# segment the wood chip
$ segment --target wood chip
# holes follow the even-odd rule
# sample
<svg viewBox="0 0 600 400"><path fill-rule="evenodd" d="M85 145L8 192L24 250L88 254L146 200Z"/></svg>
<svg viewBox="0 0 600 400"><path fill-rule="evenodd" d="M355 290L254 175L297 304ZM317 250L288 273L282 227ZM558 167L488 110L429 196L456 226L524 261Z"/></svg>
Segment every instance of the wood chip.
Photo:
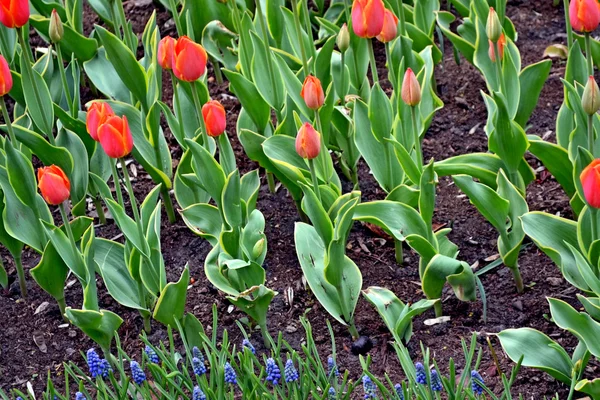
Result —
<svg viewBox="0 0 600 400"><path fill-rule="evenodd" d="M432 326L438 324L449 322L451 319L451 317L449 316L444 316L440 317L431 319L426 319L423 323L427 326Z"/></svg>

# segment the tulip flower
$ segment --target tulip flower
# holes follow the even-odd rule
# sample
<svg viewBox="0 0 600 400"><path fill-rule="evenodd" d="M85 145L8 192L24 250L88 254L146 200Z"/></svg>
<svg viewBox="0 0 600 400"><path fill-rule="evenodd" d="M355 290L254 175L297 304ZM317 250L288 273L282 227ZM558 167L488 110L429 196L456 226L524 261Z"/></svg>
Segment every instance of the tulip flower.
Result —
<svg viewBox="0 0 600 400"><path fill-rule="evenodd" d="M600 23L600 6L596 0L571 0L569 8L570 22L573 29L580 32L586 32L588 33L594 31Z"/></svg>
<svg viewBox="0 0 600 400"><path fill-rule="evenodd" d="M192 82L197 80L205 73L208 57L204 48L200 44L193 42L188 36L181 36L174 45L172 61L171 64L173 71L177 78L183 81Z"/></svg>
<svg viewBox="0 0 600 400"><path fill-rule="evenodd" d="M126 116L121 117L113 116L105 120L107 121L98 128L98 140L108 156L115 159L121 158L129 154L133 147L133 140Z"/></svg>
<svg viewBox="0 0 600 400"><path fill-rule="evenodd" d="M43 197L48 204L53 205L57 205L61 204L69 198L70 194L70 181L62 169L55 165L50 165L52 166L39 168L37 173L38 179L38 186Z"/></svg>
<svg viewBox="0 0 600 400"><path fill-rule="evenodd" d="M489 40L495 43L499 40L503 32L502 25L496 12L493 7L490 7L486 24L486 33Z"/></svg>
<svg viewBox="0 0 600 400"><path fill-rule="evenodd" d="M174 48L176 41L175 39L169 36L166 36L159 42L157 54L158 63L163 69L170 70L172 69L172 62L173 58Z"/></svg>
<svg viewBox="0 0 600 400"><path fill-rule="evenodd" d="M304 100L308 108L313 110L317 110L323 106L325 98L324 94L320 80L316 76L308 75L305 79L302 88L301 92L301 96Z"/></svg>
<svg viewBox="0 0 600 400"><path fill-rule="evenodd" d="M411 106L415 106L419 104L421 100L421 88L419 82L411 68L408 68L405 73L402 85L401 96L403 100L407 105Z"/></svg>
<svg viewBox="0 0 600 400"><path fill-rule="evenodd" d="M29 0L0 0L0 22L9 28L20 28L28 22L30 14L29 7Z"/></svg>
<svg viewBox="0 0 600 400"><path fill-rule="evenodd" d="M580 176L581 183L583 188L584 196L586 201L591 207L596 208L600 208L600 159L596 159L585 168L582 172Z"/></svg>
<svg viewBox="0 0 600 400"><path fill-rule="evenodd" d="M205 123L208 136L215 137L219 136L225 131L226 127L226 113L224 108L222 104L216 100L212 100L203 105L202 109L202 113Z"/></svg>
<svg viewBox="0 0 600 400"><path fill-rule="evenodd" d="M504 52L507 42L506 43L506 38L504 34L502 34L497 42L499 55L501 61L503 58ZM491 61L495 63L496 62L496 58L494 48L494 44L490 39L489 41L489 45L488 54L490 58Z"/></svg>
<svg viewBox="0 0 600 400"><path fill-rule="evenodd" d="M98 101L94 101L91 105L87 113L86 120L86 126L87 130L90 135L95 141L99 141L98 135L98 131L99 127L105 123L109 118L115 115L112 109L108 103Z"/></svg>
<svg viewBox="0 0 600 400"><path fill-rule="evenodd" d="M5 58L0 54L0 96L3 96L9 93L13 86L13 82L11 72L8 64Z"/></svg>
<svg viewBox="0 0 600 400"><path fill-rule="evenodd" d="M320 133L316 131L310 123L305 122L298 132L295 143L296 152L303 158L306 159L311 160L315 158L319 155L321 146Z"/></svg>
<svg viewBox="0 0 600 400"><path fill-rule="evenodd" d="M383 29L377 37L378 40L384 43L390 42L397 37L398 19L392 11L386 8L384 18Z"/></svg>
<svg viewBox="0 0 600 400"><path fill-rule="evenodd" d="M384 26L385 7L382 0L354 0L352 11L352 21L354 33L358 36L364 38L373 38L380 34Z"/></svg>

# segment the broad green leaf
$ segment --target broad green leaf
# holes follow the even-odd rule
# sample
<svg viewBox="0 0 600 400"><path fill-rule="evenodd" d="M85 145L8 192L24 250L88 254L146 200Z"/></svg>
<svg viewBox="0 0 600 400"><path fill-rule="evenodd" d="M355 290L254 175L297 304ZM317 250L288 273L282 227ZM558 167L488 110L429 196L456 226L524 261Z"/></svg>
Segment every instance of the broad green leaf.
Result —
<svg viewBox="0 0 600 400"><path fill-rule="evenodd" d="M66 314L69 320L89 337L97 343L102 349L109 349L114 335L121 325L123 321L118 315L110 311L106 310L94 311L96 310L78 310L67 307Z"/></svg>
<svg viewBox="0 0 600 400"><path fill-rule="evenodd" d="M67 24L63 24L63 36L60 45L62 51L70 60L72 53L79 61L83 62L87 61L94 57L98 48L98 45L95 39L85 37L79 33ZM39 15L31 15L29 20L32 26L48 41L48 35L50 23L50 19Z"/></svg>
<svg viewBox="0 0 600 400"><path fill-rule="evenodd" d="M430 299L436 299L441 298L443 287L447 281L452 287L457 298L462 301L472 301L476 300L476 286L475 277L470 267L467 263L442 255L436 255L431 260L424 270L422 281L422 286L424 294Z"/></svg>
<svg viewBox="0 0 600 400"><path fill-rule="evenodd" d="M22 78L23 92L29 115L33 121L38 130L47 136L53 134L54 119L53 102L46 82L39 73L32 68L22 68ZM22 53L20 61L23 67L27 61Z"/></svg>
<svg viewBox="0 0 600 400"><path fill-rule="evenodd" d="M567 303L561 300L549 298L550 309L554 322L561 328L567 330L574 335L580 340L584 342L588 349L594 356L599 357L600 353L600 345L597 339L600 334L600 323L594 320L586 313L579 312Z"/></svg>
<svg viewBox="0 0 600 400"><path fill-rule="evenodd" d="M35 267L30 270L31 275L40 287L58 301L64 298L64 288L69 269L51 242L48 242L45 248L40 261Z"/></svg>
<svg viewBox="0 0 600 400"><path fill-rule="evenodd" d="M167 326L176 326L176 320L179 321L183 318L187 294L187 288L189 281L189 270L187 265L186 265L179 281L167 284L161 293L154 311L153 318Z"/></svg>

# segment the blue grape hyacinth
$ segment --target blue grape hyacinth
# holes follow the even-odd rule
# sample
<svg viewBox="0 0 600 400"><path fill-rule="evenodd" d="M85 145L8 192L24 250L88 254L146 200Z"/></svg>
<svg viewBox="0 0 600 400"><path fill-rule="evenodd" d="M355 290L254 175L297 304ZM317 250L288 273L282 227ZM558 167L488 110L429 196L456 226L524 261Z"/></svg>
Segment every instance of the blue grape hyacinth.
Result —
<svg viewBox="0 0 600 400"><path fill-rule="evenodd" d="M371 399L375 399L377 398L376 391L376 386L368 375L364 375L362 379L364 394L364 399L366 400Z"/></svg>
<svg viewBox="0 0 600 400"><path fill-rule="evenodd" d="M298 381L299 377L298 371L296 369L291 359L287 359L284 370L285 381L289 383L289 382L293 382Z"/></svg>
<svg viewBox="0 0 600 400"><path fill-rule="evenodd" d="M76 392L75 399L76 400L86 400L85 396L80 392Z"/></svg>
<svg viewBox="0 0 600 400"><path fill-rule="evenodd" d="M281 378L281 373L279 367L273 358L268 358L266 362L266 381L271 383L274 385L278 385L279 381Z"/></svg>
<svg viewBox="0 0 600 400"><path fill-rule="evenodd" d="M422 363L418 362L416 364L415 362L416 376L416 381L418 384L425 385L427 384L427 377L426 373L425 368Z"/></svg>
<svg viewBox="0 0 600 400"><path fill-rule="evenodd" d="M338 368L333 357L328 357L328 363L327 361L328 369L328 377L332 378L331 377L333 376L338 377L340 373Z"/></svg>
<svg viewBox="0 0 600 400"><path fill-rule="evenodd" d="M226 362L224 368L224 379L225 383L233 384L237 384L237 376L235 371L229 362Z"/></svg>
<svg viewBox="0 0 600 400"><path fill-rule="evenodd" d="M255 355L256 354L256 350L255 348L252 344L248 339L243 339L242 344L243 348L248 348L251 352L251 353Z"/></svg>
<svg viewBox="0 0 600 400"><path fill-rule="evenodd" d="M328 393L328 400L335 400L337 399L337 395L335 389L332 387L330 387Z"/></svg>
<svg viewBox="0 0 600 400"><path fill-rule="evenodd" d="M403 389L401 384L396 384L394 387L395 391L397 395L400 400L404 400L404 396Z"/></svg>
<svg viewBox="0 0 600 400"><path fill-rule="evenodd" d="M437 371L438 370L432 369L430 373L431 379L431 387L432 391L438 391L438 392L443 390L443 386L441 380L441 379Z"/></svg>
<svg viewBox="0 0 600 400"><path fill-rule="evenodd" d="M107 359L102 359L101 362L101 375L103 378L107 378L108 377L110 372L112 372L112 368L110 364Z"/></svg>
<svg viewBox="0 0 600 400"><path fill-rule="evenodd" d="M483 394L484 388L483 390L484 382L484 381L481 375L480 375L478 371L473 370L472 372L471 370L471 387L474 394L479 395Z"/></svg>
<svg viewBox="0 0 600 400"><path fill-rule="evenodd" d="M144 351L148 357L148 358L151 363L158 364L160 360L157 354L150 346L146 345Z"/></svg>
<svg viewBox="0 0 600 400"><path fill-rule="evenodd" d="M131 361L130 363L130 367L133 380L136 384L140 385L146 380L146 376L144 372L136 361Z"/></svg>
<svg viewBox="0 0 600 400"><path fill-rule="evenodd" d="M194 357L192 360L192 365L193 371L195 375L200 376L204 375L206 372L206 367L204 363L200 358Z"/></svg>
<svg viewBox="0 0 600 400"><path fill-rule="evenodd" d="M194 346L192 349L192 354L193 358L198 358L203 364L204 362L204 357L201 351L198 347Z"/></svg>
<svg viewBox="0 0 600 400"><path fill-rule="evenodd" d="M193 390L193 393L192 400L206 400L207 398L205 394L199 386L195 386Z"/></svg>
<svg viewBox="0 0 600 400"><path fill-rule="evenodd" d="M97 353L94 348L92 348L87 351L87 355L86 360L89 370L89 372L92 378L101 377L103 370L102 361Z"/></svg>

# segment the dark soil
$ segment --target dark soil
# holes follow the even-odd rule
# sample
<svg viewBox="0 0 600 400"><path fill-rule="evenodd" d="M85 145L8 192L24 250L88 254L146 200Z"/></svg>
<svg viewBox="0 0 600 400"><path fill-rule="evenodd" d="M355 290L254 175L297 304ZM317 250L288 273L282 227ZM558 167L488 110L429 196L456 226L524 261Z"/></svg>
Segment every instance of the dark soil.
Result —
<svg viewBox="0 0 600 400"><path fill-rule="evenodd" d="M443 298L444 312L452 318L448 323L426 326L423 321L433 317L433 310L414 320L414 338L408 345L416 360L420 358L419 341L430 348L440 367L445 368L451 356L455 359L459 372L464 367L460 340L476 333L484 350L480 370L488 385L498 391L501 387L485 338L490 337L504 372L513 364L503 353L494 334L506 328L529 326L543 331L571 352L577 342L571 335L559 329L548 320L547 296L562 298L574 304L574 291L551 261L531 243L521 254L520 265L526 288L523 294L517 295L510 271L500 266L482 277L487 297L487 322L483 321L482 302L460 303L448 289ZM28 380L38 392L44 388L48 371L59 384L63 374L62 362L73 361L83 366L84 362L79 353L94 345L78 328L63 323L54 301L29 278L29 299L23 302L15 289L0 295L0 313L4 327L0 340L0 388L24 390ZM268 274L268 286L281 293L273 302L269 315L269 328L273 336L280 330L293 347L299 348L304 338L299 318L306 313L313 326L314 337L323 357L330 355L330 342L325 321L328 315L302 283L302 273L294 250L293 229L298 217L294 204L283 189L272 195L263 180L258 206L267 219L268 254L265 264ZM435 117L425 139L424 150L426 158L442 159L461 154L487 150L487 139L483 130L487 114L480 93L486 86L478 72L464 61L459 65L455 64L450 45L446 41L446 55L435 75L444 107ZM204 259L210 248L207 242L193 234L180 219L174 224L163 223L162 247L170 281L177 279L188 262L194 282L188 293L187 310L195 315L206 325L210 324L213 303L218 307L220 328L228 329L233 342L241 342L241 335L234 322L245 316L236 310L230 311L229 304L207 281L203 272ZM348 243L348 254L363 272L364 287L380 286L392 289L401 300L412 303L424 297L420 289L416 254L406 249L404 266L396 265L393 243L377 236L365 226L356 223ZM460 246L460 259L483 268L497 253L495 231L448 179L442 178L439 185L435 222L454 228L449 238ZM516 26L524 66L540 60L546 45L564 41L564 21L561 7L553 8L550 1L533 0L526 2L509 2L508 14ZM356 312L356 319L360 332L374 339L371 372L378 376L388 373L394 381L401 379L402 373L391 344L392 338L374 309L361 299ZM564 72L564 61L554 60L552 71L530 123L529 132L553 140L556 114L564 96L560 79ZM553 178L543 171L527 190L530 208L571 216L567 198ZM143 322L137 313L119 306L108 294L99 280L100 307L118 312L125 321L119 332L124 348L133 354L142 349L138 337ZM523 368L512 391L537 399L557 393L565 394L568 389L542 373ZM227 84L218 85L210 79L211 96L223 102L228 112L229 135L236 153L239 167L244 172L258 167L245 156L233 130L240 107L236 99L227 94ZM352 341L344 327L332 321L336 337L339 368L349 370L352 378L357 379L361 374L360 360L349 351ZM360 176L363 201L383 198L384 194L361 161ZM139 34L154 9L153 5L137 6L128 1L125 9L133 19L135 31ZM81 290L73 277L67 284L67 303L77 308L82 302ZM148 176L140 168L135 187L137 197L141 199L154 186ZM119 233L114 225L97 227L97 236L113 238ZM166 339L166 329L154 322L151 341ZM23 255L26 269L35 266L39 257L29 250ZM6 251L1 251L11 279L16 279L14 264ZM165 74L164 100L171 102L171 83ZM382 47L378 52L380 76L386 77ZM175 161L182 155L167 130ZM86 33L98 19L87 10ZM156 9L162 27L169 18L164 10ZM294 292L293 302L286 301L283 293L291 287ZM162 34L175 34L170 20ZM254 343L261 343L260 334L253 332ZM50 305L36 314L36 310L45 301ZM595 375L596 366L588 367L588 375ZM541 165L531 157L531 165L537 169Z"/></svg>

